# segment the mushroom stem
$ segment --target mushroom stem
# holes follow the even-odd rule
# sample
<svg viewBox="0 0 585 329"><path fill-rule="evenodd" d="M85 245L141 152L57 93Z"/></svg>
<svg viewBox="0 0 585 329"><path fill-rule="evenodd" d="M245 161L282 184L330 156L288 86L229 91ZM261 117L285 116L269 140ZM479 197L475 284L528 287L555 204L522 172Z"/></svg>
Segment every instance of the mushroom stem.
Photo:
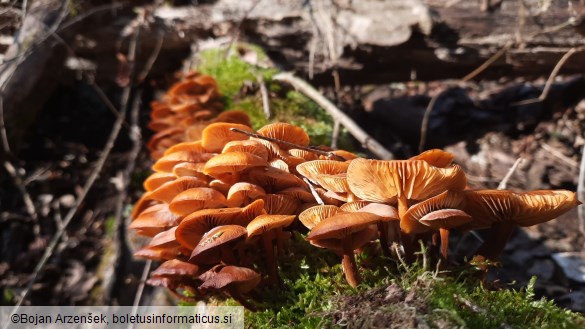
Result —
<svg viewBox="0 0 585 329"><path fill-rule="evenodd" d="M262 237L263 246L265 250L266 256L266 264L268 268L269 278L268 280L270 285L276 285L278 282L278 274L273 243L273 234L270 234L270 232L266 232Z"/></svg>
<svg viewBox="0 0 585 329"><path fill-rule="evenodd" d="M404 250L405 255L405 259L409 262L413 262L414 260L415 245L414 240L415 240L413 235L405 232L401 229L400 234L401 232L401 239ZM400 221L402 221L408 209L408 201L405 195L398 196L398 210Z"/></svg>
<svg viewBox="0 0 585 329"><path fill-rule="evenodd" d="M441 243L441 250L440 248L441 254L445 260L446 258L447 260L448 252L448 243L449 239L450 231L447 229L440 228L439 233L440 231Z"/></svg>
<svg viewBox="0 0 585 329"><path fill-rule="evenodd" d="M516 225L510 221L496 222L490 229L483 245L480 247L476 253L476 255L482 256L486 259L493 261L497 260L503 251L506 243L509 239L513 232Z"/></svg>
<svg viewBox="0 0 585 329"><path fill-rule="evenodd" d="M361 281L354 255L354 251L352 247L352 238L350 234L342 240L343 252L343 257L342 264L345 276L348 283L354 288L358 285Z"/></svg>
<svg viewBox="0 0 585 329"><path fill-rule="evenodd" d="M282 228L277 228L275 234L277 246L277 251L279 256L285 255L284 254L284 244L286 239L286 235L284 233Z"/></svg>
<svg viewBox="0 0 585 329"><path fill-rule="evenodd" d="M256 306L255 306L246 300L234 287L228 286L227 291L231 297L247 309L251 311L255 311L257 310Z"/></svg>
<svg viewBox="0 0 585 329"><path fill-rule="evenodd" d="M388 223L386 222L379 222L377 225L379 231L380 243L382 250L383 255L387 257L391 257L390 250L389 251L388 230Z"/></svg>

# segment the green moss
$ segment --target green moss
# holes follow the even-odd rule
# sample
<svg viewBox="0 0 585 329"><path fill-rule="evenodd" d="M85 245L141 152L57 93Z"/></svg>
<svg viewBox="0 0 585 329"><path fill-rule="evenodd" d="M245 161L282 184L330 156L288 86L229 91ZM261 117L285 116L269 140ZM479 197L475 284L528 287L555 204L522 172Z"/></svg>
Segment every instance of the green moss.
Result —
<svg viewBox="0 0 585 329"><path fill-rule="evenodd" d="M477 277L477 272L468 269L449 272L431 271L420 262L407 266L400 262L378 256L372 257L376 250L367 250L358 259L363 282L354 290L346 283L339 263L341 258L321 249L316 249L304 241L298 233L290 247L290 252L280 263L284 288L277 292L273 290L259 292L263 299L262 307L267 309L256 313L246 312L246 326L252 328L317 328L341 325L336 322L343 316L342 325L350 327L368 327L381 323L395 323L398 327L424 323L430 327L453 328L498 328L507 326L513 328L585 328L585 317L555 306L551 301L534 299L534 279L525 290L489 289ZM386 301L388 288L391 284L404 291L404 296L398 301Z"/></svg>
<svg viewBox="0 0 585 329"><path fill-rule="evenodd" d="M224 50L212 49L204 51L199 54L199 64L198 69L203 73L211 75L217 80L227 109L240 109L249 114L253 123L253 128L257 129L269 123L276 122L287 122L300 126L306 130L310 137L313 145L330 145L333 128L333 120L329 114L308 98L294 90L284 91L280 83L273 81L272 77L278 72L274 69L265 69L251 65L234 55L224 59ZM240 93L243 85L257 82L257 75L262 75L270 96L269 100L270 104L271 120L265 118L260 92L249 94ZM353 149L350 137L346 131L342 130L339 141L339 147L350 151ZM257 52L260 59L267 57L257 46L244 45L249 49Z"/></svg>
<svg viewBox="0 0 585 329"><path fill-rule="evenodd" d="M501 327L505 324L513 328L585 328L585 318L568 310L557 307L553 302L545 299L535 300L533 291L536 278L534 276L526 289L518 290L491 290L487 289L477 281L464 280L459 282L449 277L435 283L429 296L430 305L434 308L445 310L461 319L467 328L490 328Z"/></svg>

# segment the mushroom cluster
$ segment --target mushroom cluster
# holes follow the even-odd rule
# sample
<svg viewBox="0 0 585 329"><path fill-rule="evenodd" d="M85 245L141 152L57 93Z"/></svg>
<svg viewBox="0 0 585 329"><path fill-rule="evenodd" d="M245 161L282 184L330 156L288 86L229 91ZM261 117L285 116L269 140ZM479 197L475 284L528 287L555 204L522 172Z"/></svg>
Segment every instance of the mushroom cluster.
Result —
<svg viewBox="0 0 585 329"><path fill-rule="evenodd" d="M134 255L165 262L151 274L150 283L167 287L177 294L182 288L197 297L213 291L228 294L248 308L253 309L249 292L259 285L276 286L279 282L277 256L284 254L291 230L306 227L309 231L306 239L315 246L332 250L340 256L347 281L353 288L360 283L359 267L354 256L366 245L379 241L381 252L390 258L393 252L403 252L407 260L413 258L417 241L440 242L440 257L447 258L449 232L454 229L465 231L489 228L490 234L476 255L493 260L498 257L514 227L535 225L552 219L580 204L573 192L562 190L518 193L498 190L468 190L464 171L453 163L453 154L439 150L430 150L410 159L385 161L361 158L350 152L310 146L309 136L302 128L286 123L272 123L254 132L245 113L237 111L219 112L217 86L211 77L191 73L181 82L171 88L164 100L153 104L152 128L160 128L149 144L154 159L154 172L144 183L145 193L135 206L131 226L140 235L152 237L151 241Z"/></svg>

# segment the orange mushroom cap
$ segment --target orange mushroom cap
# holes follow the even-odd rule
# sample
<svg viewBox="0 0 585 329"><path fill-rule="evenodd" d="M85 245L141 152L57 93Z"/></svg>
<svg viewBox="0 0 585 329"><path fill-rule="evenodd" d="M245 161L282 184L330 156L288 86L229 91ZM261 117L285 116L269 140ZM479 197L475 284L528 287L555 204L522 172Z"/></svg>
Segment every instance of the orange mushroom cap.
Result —
<svg viewBox="0 0 585 329"><path fill-rule="evenodd" d="M250 138L246 135L232 130L230 129L235 128L249 132L254 132L249 126L233 123L217 122L219 123L213 123L209 125L202 131L201 144L208 152L213 152L217 153L221 152L225 145L230 141L245 140Z"/></svg>
<svg viewBox="0 0 585 329"><path fill-rule="evenodd" d="M421 153L418 155L410 158L409 160L422 160L428 163L433 166L440 168L445 168L449 167L452 163L454 158L454 155L448 152L438 149L432 149Z"/></svg>
<svg viewBox="0 0 585 329"><path fill-rule="evenodd" d="M269 124L259 129L257 132L260 135L271 138L280 140L299 145L304 146L308 146L310 142L310 138L306 132L303 128L286 123L272 123L274 124ZM283 145L279 145L283 149L289 149L290 147Z"/></svg>
<svg viewBox="0 0 585 329"><path fill-rule="evenodd" d="M206 164L203 170L205 174L220 179L226 176L237 174L254 167L264 167L268 165L266 161L259 157L249 153L243 152L229 152L231 153L219 154L209 160Z"/></svg>
<svg viewBox="0 0 585 329"><path fill-rule="evenodd" d="M229 252L231 253L232 245L242 241L246 238L247 234L246 228L238 225L226 225L213 228L204 235L192 252L189 261L198 264L216 264L222 261L225 257L221 248L227 246Z"/></svg>
<svg viewBox="0 0 585 329"><path fill-rule="evenodd" d="M227 206L227 200L223 194L211 188L205 187L199 187L195 188L189 189L180 193L173 198L169 205L169 209L174 213L182 216L187 215L201 209L221 208Z"/></svg>
<svg viewBox="0 0 585 329"><path fill-rule="evenodd" d="M302 224L309 229L313 229L314 226L326 219L332 217L337 214L343 211L339 207L331 205L319 205L307 209L300 213L298 217Z"/></svg>
<svg viewBox="0 0 585 329"><path fill-rule="evenodd" d="M352 192L363 200L384 203L392 203L398 197L404 197L409 200L422 200L436 195L446 190L463 190L466 185L466 176L460 167L455 165L448 168L439 168L429 165L426 161L420 160L370 160L357 158L350 163L347 174L348 183Z"/></svg>

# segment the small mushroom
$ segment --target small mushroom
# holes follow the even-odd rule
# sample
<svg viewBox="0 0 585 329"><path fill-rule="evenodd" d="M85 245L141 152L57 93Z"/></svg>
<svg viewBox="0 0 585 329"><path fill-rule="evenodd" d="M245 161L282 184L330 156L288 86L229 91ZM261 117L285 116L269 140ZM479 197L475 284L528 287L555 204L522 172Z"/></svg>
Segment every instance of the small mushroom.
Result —
<svg viewBox="0 0 585 329"><path fill-rule="evenodd" d="M433 149L420 153L420 154L409 159L410 160L422 160L433 166L440 168L445 168L449 167L452 163L454 158L454 155L448 152L438 149Z"/></svg>
<svg viewBox="0 0 585 329"><path fill-rule="evenodd" d="M269 272L269 282L272 284L276 284L278 280L278 274L274 248L276 244L279 254L283 252L285 236L282 229L290 225L294 221L295 217L294 215L260 215L251 221L246 228L248 234L247 243L256 237L260 237L266 256L267 265Z"/></svg>
<svg viewBox="0 0 585 329"><path fill-rule="evenodd" d="M465 195L465 203L464 211L472 216L473 220L467 224L462 226L462 229L473 229L490 227L490 232L484 243L477 252L478 255L490 260L495 260L499 257L515 227L519 226L526 227L550 221L582 203L576 197L575 193L567 190L541 191L542 190L520 193L502 190L466 190Z"/></svg>
<svg viewBox="0 0 585 329"><path fill-rule="evenodd" d="M260 215L265 214L264 207L264 201L258 200L243 208L232 208L210 209L205 209L197 211L185 217L178 226L175 233L177 241L185 248L189 250L193 250L205 233L215 227L225 225L235 225L246 226L251 220Z"/></svg>
<svg viewBox="0 0 585 329"><path fill-rule="evenodd" d="M159 172L164 172L171 173L176 165L184 162L197 163L205 163L216 155L212 153L203 153L196 151L177 151L163 156L162 158L158 159L152 167L154 171Z"/></svg>
<svg viewBox="0 0 585 329"><path fill-rule="evenodd" d="M175 175L171 173L156 173L156 172L152 174L144 181L143 186L146 191L151 191L157 188L163 184L176 179Z"/></svg>
<svg viewBox="0 0 585 329"><path fill-rule="evenodd" d="M235 123L217 122L219 123L213 123L209 125L203 130L201 140L201 145L209 152L217 153L221 152L224 147L228 142L240 140L247 140L249 136L230 130L235 128L249 132L253 130L248 126Z"/></svg>
<svg viewBox="0 0 585 329"><path fill-rule="evenodd" d="M181 177L171 181L165 183L154 190L149 194L149 198L155 200L166 203L170 203L173 198L182 192L192 188L203 187L207 186L207 181L202 181L194 177Z"/></svg>
<svg viewBox="0 0 585 329"><path fill-rule="evenodd" d="M169 209L168 204L156 204L142 211L138 217L134 220L133 220L129 226L130 229L135 229L138 235L150 236L151 237L161 232L169 229L177 225L183 217L173 214Z"/></svg>
<svg viewBox="0 0 585 329"><path fill-rule="evenodd" d="M210 289L226 289L229 295L246 308L253 311L253 310L257 309L242 296L254 289L261 282L261 275L250 269L242 267L232 266L224 266L219 269L213 269L201 275L200 277L204 282L199 288L201 292Z"/></svg>
<svg viewBox="0 0 585 329"><path fill-rule="evenodd" d="M380 220L379 216L369 213L353 212L355 213L341 213L322 221L313 227L306 239L317 244L322 240L328 240L329 243L334 240L338 240L337 246L342 248L343 259L342 263L346 279L352 287L356 287L360 283L360 278L356 263L355 264L354 250L360 247L354 244L354 235L359 232L368 229L369 225L376 224Z"/></svg>
<svg viewBox="0 0 585 329"><path fill-rule="evenodd" d="M302 146L308 146L310 142L310 138L306 132L303 128L286 123L275 123L266 125L258 130L257 132L259 135L283 141ZM287 150L291 148L290 146L283 144L279 146L282 149Z"/></svg>
<svg viewBox="0 0 585 329"><path fill-rule="evenodd" d="M252 154L257 156L267 161L268 161L269 153L265 146L261 143L255 140L238 140L236 141L231 141L226 143L221 152L222 153L239 152L244 152Z"/></svg>
<svg viewBox="0 0 585 329"><path fill-rule="evenodd" d="M331 205L319 205L307 209L300 213L298 217L302 224L310 230L316 225L322 221L328 218L332 217L338 213L343 212L339 207Z"/></svg>
<svg viewBox="0 0 585 329"><path fill-rule="evenodd" d="M176 241L175 234L177 227L174 227L166 231L159 233L152 238L148 245L134 253L134 256L155 260L168 260L176 258L186 253L186 250Z"/></svg>
<svg viewBox="0 0 585 329"><path fill-rule="evenodd" d="M321 186L327 190L339 194L347 194L347 200L350 202L355 200L354 196L349 187L346 174L350 163L331 160L315 160L303 163L297 166L296 168L299 173L313 182Z"/></svg>
<svg viewBox="0 0 585 329"><path fill-rule="evenodd" d="M221 122L241 124L246 126L251 127L251 123L250 118L247 113L240 110L229 110L221 112L215 119L214 122Z"/></svg>
<svg viewBox="0 0 585 329"><path fill-rule="evenodd" d="M249 204L253 201L257 199L261 196L266 194L263 188L254 184L243 182L239 182L230 187L227 197L227 204L231 207L235 207L244 206Z"/></svg>
<svg viewBox="0 0 585 329"><path fill-rule="evenodd" d="M241 174L245 171L255 167L265 167L269 164L263 159L250 153L242 152L229 152L231 153L219 154L209 160L206 164L203 170L205 174L232 184L238 182Z"/></svg>
<svg viewBox="0 0 585 329"><path fill-rule="evenodd" d="M178 215L184 216L192 213L198 210L203 209L221 208L227 206L227 200L223 194L211 188L205 187L198 187L196 188L188 189L176 195L169 204L169 210Z"/></svg>
<svg viewBox="0 0 585 329"><path fill-rule="evenodd" d="M238 247L238 244L243 242L247 236L247 232L245 227L237 225L225 225L223 226L217 226L206 233L192 251L189 261L196 264L217 264L221 262L228 264L237 264L238 262L233 251Z"/></svg>

